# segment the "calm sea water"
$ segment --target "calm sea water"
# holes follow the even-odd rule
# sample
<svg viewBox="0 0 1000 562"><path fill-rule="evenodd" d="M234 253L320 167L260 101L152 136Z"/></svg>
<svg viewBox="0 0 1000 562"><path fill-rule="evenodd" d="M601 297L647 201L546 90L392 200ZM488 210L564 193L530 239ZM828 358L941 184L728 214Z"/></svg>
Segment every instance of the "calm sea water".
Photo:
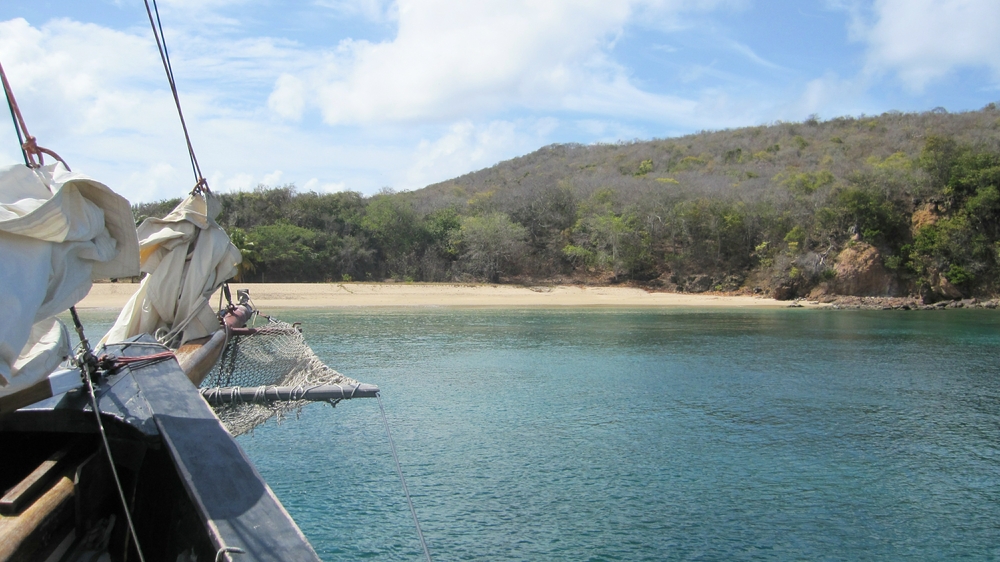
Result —
<svg viewBox="0 0 1000 562"><path fill-rule="evenodd" d="M282 319L303 321L308 342L325 362L351 377L379 385L401 462L431 554L437 560L1000 560L1000 314L991 311L893 312L789 310L481 310L415 309L371 311L276 311ZM356 400L304 408L299 419L267 424L239 440L324 560L420 560L423 555L395 469L376 400Z"/></svg>

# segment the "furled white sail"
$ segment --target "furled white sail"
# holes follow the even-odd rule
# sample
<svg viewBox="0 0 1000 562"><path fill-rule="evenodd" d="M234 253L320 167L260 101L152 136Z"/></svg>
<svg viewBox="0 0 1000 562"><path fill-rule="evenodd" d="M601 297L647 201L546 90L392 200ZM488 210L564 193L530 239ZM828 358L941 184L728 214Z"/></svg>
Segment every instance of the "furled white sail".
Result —
<svg viewBox="0 0 1000 562"><path fill-rule="evenodd" d="M145 220L139 228L141 271L147 274L137 291L123 309L115 324L103 338L102 343L118 342L138 334L149 333L168 345L176 345L214 333L219 327L218 317L208 300L221 284L236 274L236 266L242 259L239 251L230 241L226 233L215 221L221 209L218 199L209 192L190 195L163 219L151 218Z"/></svg>
<svg viewBox="0 0 1000 562"><path fill-rule="evenodd" d="M34 169L19 165L0 170L0 307L5 318L0 324L0 395L9 394L29 386L49 374L70 352L66 328L54 316L64 311L86 296L94 279L135 276L139 273L138 245L130 203L106 186L83 175L67 171L61 163Z"/></svg>

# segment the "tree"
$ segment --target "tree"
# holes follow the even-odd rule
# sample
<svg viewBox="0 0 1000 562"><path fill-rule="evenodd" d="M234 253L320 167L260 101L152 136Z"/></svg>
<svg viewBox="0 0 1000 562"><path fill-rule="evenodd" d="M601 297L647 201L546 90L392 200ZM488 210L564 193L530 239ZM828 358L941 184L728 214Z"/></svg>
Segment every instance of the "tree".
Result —
<svg viewBox="0 0 1000 562"><path fill-rule="evenodd" d="M461 263L468 272L492 282L498 282L502 273L514 271L527 251L526 242L528 234L526 228L512 221L506 214L495 212L482 216L463 217L460 229L455 233L453 240L456 246L461 249Z"/></svg>
<svg viewBox="0 0 1000 562"><path fill-rule="evenodd" d="M1000 265L1000 155L952 143L948 146L951 154L947 169L939 173L948 179L943 192L950 198L950 213L931 224L923 226L915 235L910 254L910 265L917 273L927 277L939 273L968 294L978 284L997 286L997 270Z"/></svg>
<svg viewBox="0 0 1000 562"><path fill-rule="evenodd" d="M385 273L390 275L407 276L411 268L415 266L415 248L421 241L423 234L417 216L410 203L399 194L384 193L374 196L368 204L360 224L368 237L373 241L386 269Z"/></svg>
<svg viewBox="0 0 1000 562"><path fill-rule="evenodd" d="M229 237L234 246L239 250L242 257L242 261L237 267L237 273L234 279L239 282L247 281L247 275L255 272L259 257L255 243L251 241L249 235L245 230L238 228L233 228L228 231Z"/></svg>
<svg viewBox="0 0 1000 562"><path fill-rule="evenodd" d="M954 139L937 135L929 135L926 140L918 160L919 166L928 173L934 181L941 185L945 185L949 182L952 166L959 153L958 145Z"/></svg>
<svg viewBox="0 0 1000 562"><path fill-rule="evenodd" d="M527 201L522 204L511 213L511 218L528 229L531 245L538 250L544 250L552 246L554 241L560 237L562 231L572 227L576 220L577 206L572 192L567 188L549 185L527 195Z"/></svg>
<svg viewBox="0 0 1000 562"><path fill-rule="evenodd" d="M602 213L585 216L578 221L573 230L578 245L567 245L564 249L564 254L571 259L582 259L589 265L604 270L608 270L616 277L643 277L652 267L651 239L635 212L628 212L619 214L608 210Z"/></svg>
<svg viewBox="0 0 1000 562"><path fill-rule="evenodd" d="M316 232L286 223L280 223L271 225L263 225L254 228L246 238L255 246L259 260L258 264L263 282L265 274L271 279L297 282L314 280L322 275L317 271L318 262L315 247L317 236Z"/></svg>
<svg viewBox="0 0 1000 562"><path fill-rule="evenodd" d="M342 238L337 257L337 261L339 265L341 279L366 279L371 275L375 259L375 250L367 246L366 241L362 236L349 235Z"/></svg>
<svg viewBox="0 0 1000 562"><path fill-rule="evenodd" d="M829 206L820 210L819 215L821 224L834 232L837 238L856 234L868 242L878 244L886 244L897 247L907 229L907 218L897 203L891 200L885 193L866 187L849 187L833 192Z"/></svg>

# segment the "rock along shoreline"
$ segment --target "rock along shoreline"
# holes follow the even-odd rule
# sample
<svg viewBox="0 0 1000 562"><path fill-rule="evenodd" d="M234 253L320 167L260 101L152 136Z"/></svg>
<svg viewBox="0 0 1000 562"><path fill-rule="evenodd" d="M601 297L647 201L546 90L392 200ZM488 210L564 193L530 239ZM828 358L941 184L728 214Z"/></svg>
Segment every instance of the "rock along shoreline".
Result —
<svg viewBox="0 0 1000 562"><path fill-rule="evenodd" d="M798 299L789 307L803 306L800 302L827 304L831 309L892 310L927 310L966 309L976 308L985 309L995 309L1000 308L1000 299L981 300L974 298L936 302L932 304L923 304L919 298L910 297L835 296L831 295L818 300Z"/></svg>

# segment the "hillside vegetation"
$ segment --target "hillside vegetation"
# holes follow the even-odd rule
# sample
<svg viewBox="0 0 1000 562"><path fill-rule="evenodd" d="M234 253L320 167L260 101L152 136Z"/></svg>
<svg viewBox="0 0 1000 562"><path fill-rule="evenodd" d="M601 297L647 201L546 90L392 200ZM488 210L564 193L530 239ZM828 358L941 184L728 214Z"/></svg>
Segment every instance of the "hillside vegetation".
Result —
<svg viewBox="0 0 1000 562"><path fill-rule="evenodd" d="M413 192L385 191L369 198L353 192L329 194L297 193L293 186L257 187L256 191L222 195L224 210L219 220L247 258L241 276L251 281L406 280L426 281L475 280L495 282L632 283L665 290L766 292L781 298L822 294L919 295L927 301L998 294L1000 279L1000 110L992 103L979 111L951 114L941 109L917 114L890 112L879 116L807 121L702 133L676 138L594 145L552 145L521 157ZM176 200L134 206L136 217L165 214Z"/></svg>

